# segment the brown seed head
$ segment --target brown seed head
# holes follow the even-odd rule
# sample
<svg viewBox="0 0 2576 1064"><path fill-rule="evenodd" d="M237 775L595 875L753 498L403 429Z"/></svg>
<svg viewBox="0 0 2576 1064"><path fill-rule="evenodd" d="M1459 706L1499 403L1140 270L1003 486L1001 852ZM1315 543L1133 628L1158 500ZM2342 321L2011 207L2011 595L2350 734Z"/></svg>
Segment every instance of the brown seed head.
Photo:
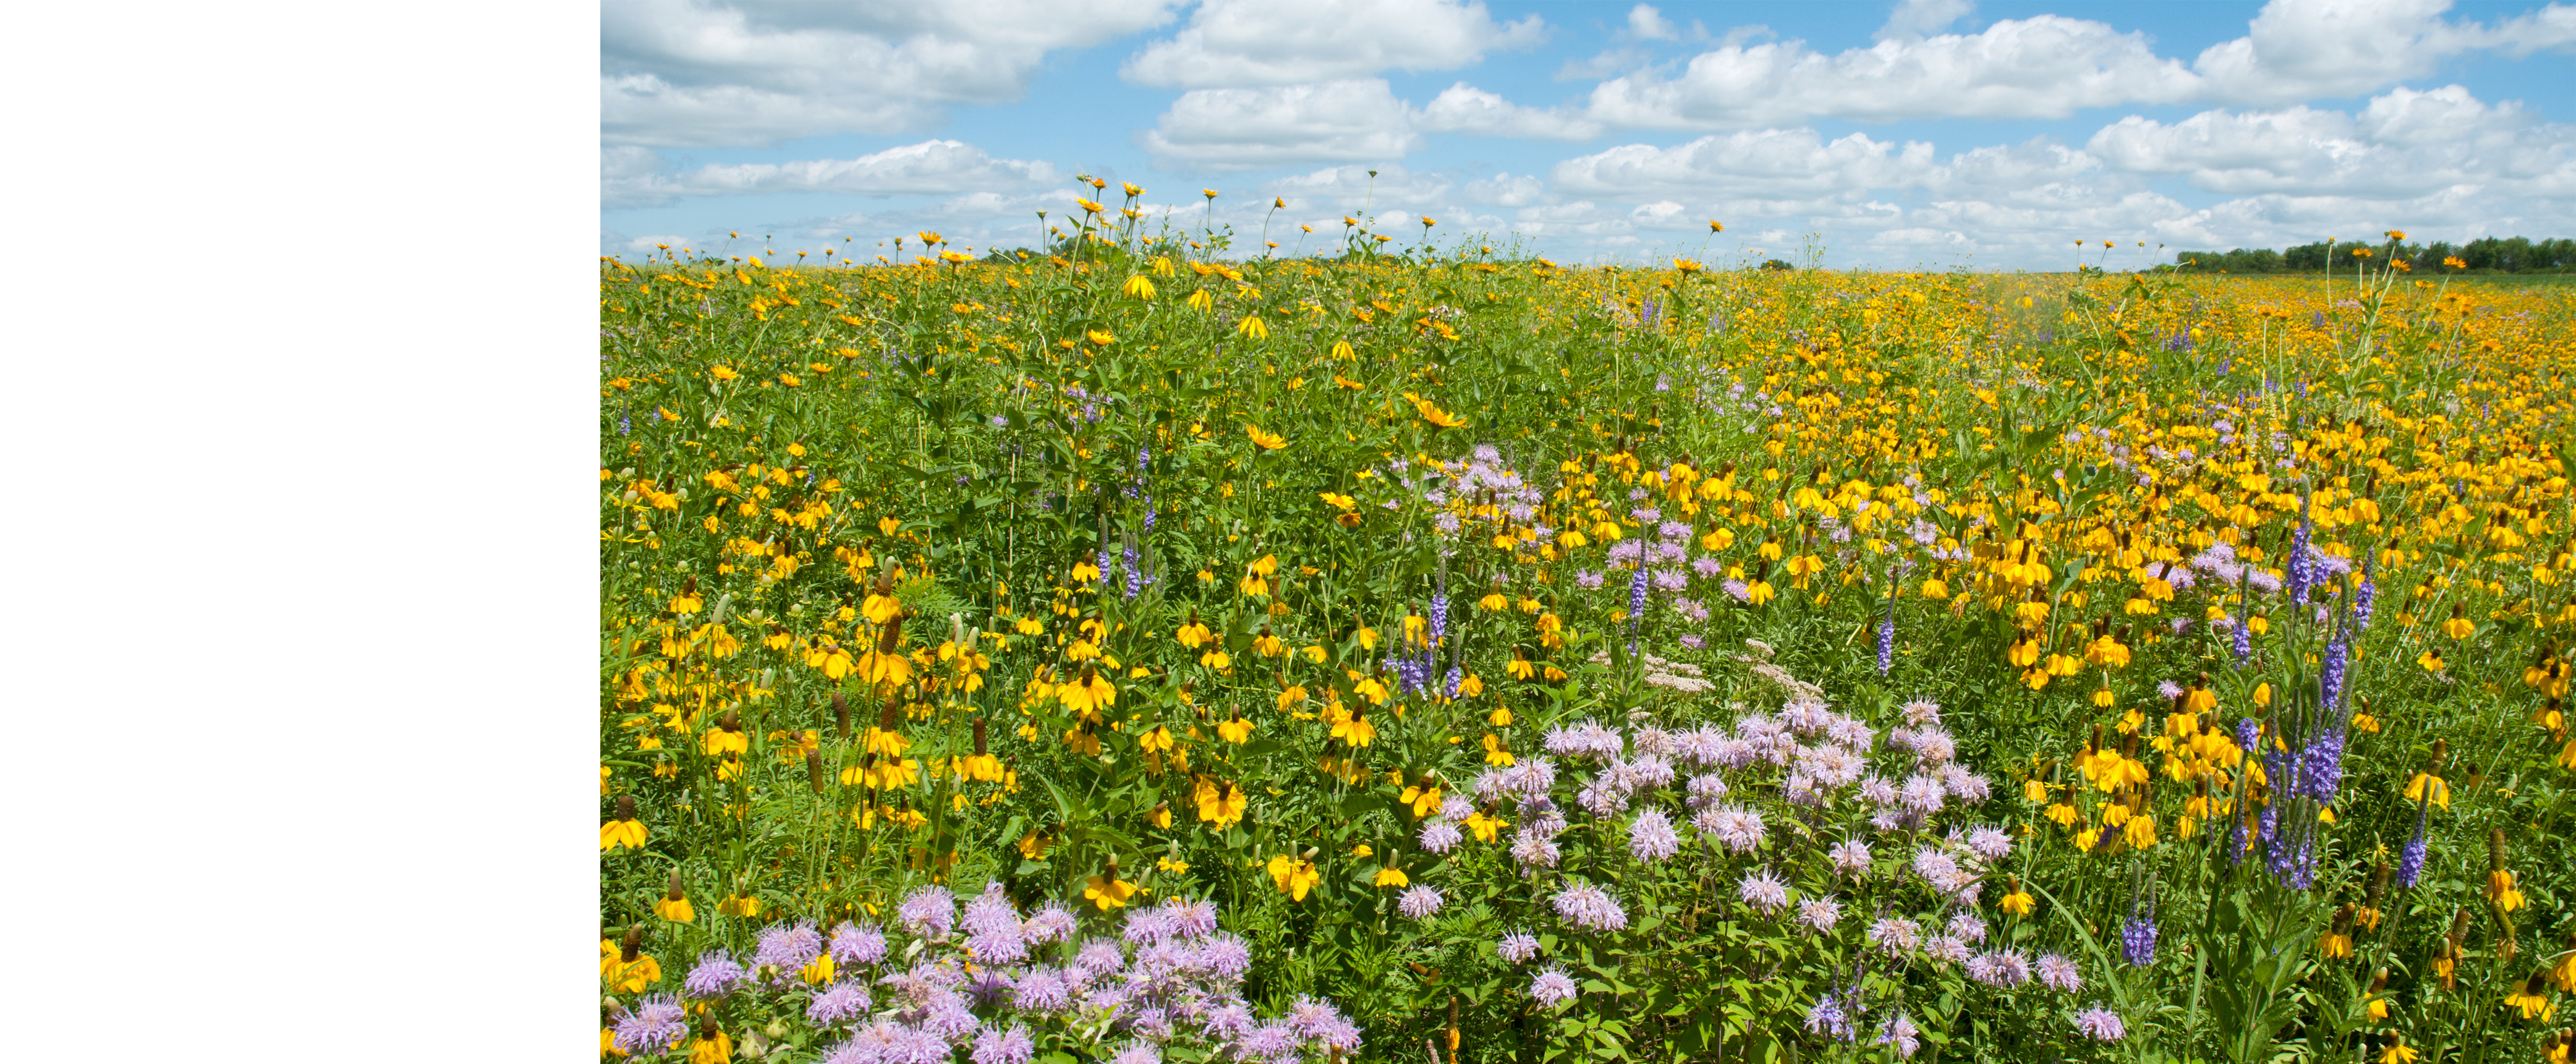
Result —
<svg viewBox="0 0 2576 1064"><path fill-rule="evenodd" d="M616 819L623 821L631 821L635 819L635 798L631 795L621 795L618 801Z"/></svg>
<svg viewBox="0 0 2576 1064"><path fill-rule="evenodd" d="M621 947L621 960L625 963L634 963L638 958L643 937L643 926L639 923L630 927L623 936Z"/></svg>

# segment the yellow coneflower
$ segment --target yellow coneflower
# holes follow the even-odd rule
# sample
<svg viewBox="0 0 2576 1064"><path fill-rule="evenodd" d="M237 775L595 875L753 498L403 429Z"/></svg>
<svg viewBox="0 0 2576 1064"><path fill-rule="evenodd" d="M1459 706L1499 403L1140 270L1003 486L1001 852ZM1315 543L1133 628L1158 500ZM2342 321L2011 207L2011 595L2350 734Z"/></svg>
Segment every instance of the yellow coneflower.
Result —
<svg viewBox="0 0 2576 1064"><path fill-rule="evenodd" d="M619 848L642 848L647 840L647 829L635 816L635 800L630 794L619 798L615 817L601 825L600 844L603 851Z"/></svg>
<svg viewBox="0 0 2576 1064"><path fill-rule="evenodd" d="M665 897L656 901L653 911L657 917L673 922L688 923L694 921L694 912L685 892L680 871L674 869L670 874Z"/></svg>
<svg viewBox="0 0 2576 1064"><path fill-rule="evenodd" d="M2576 993L2576 932L2570 932L2558 961L2551 970L2556 985L2563 991Z"/></svg>
<svg viewBox="0 0 2576 1064"><path fill-rule="evenodd" d="M1285 854L1273 857L1266 869L1279 889L1290 896L1293 902L1301 902L1322 879L1311 858L1316 851L1310 849L1302 860Z"/></svg>
<svg viewBox="0 0 2576 1064"><path fill-rule="evenodd" d="M2523 1019L2539 1019L2545 1021L2554 1016L2554 1004L2547 995L2548 987L2548 973L2544 971L2534 971L2517 993L2508 994L2505 1000L2506 1004L2519 1010Z"/></svg>
<svg viewBox="0 0 2576 1064"><path fill-rule="evenodd" d="M2509 913L2523 906L2525 898L2516 887L2514 873L2504 868L2505 833L2501 828L2491 831L2489 843L2490 870L2486 887L2486 897L2502 913Z"/></svg>
<svg viewBox="0 0 2576 1064"><path fill-rule="evenodd" d="M1103 912L1127 905L1137 891L1136 885L1119 879L1118 860L1114 854L1106 859L1104 872L1086 878L1084 896Z"/></svg>
<svg viewBox="0 0 2576 1064"><path fill-rule="evenodd" d="M2010 891L1999 901L1999 907L2004 911L2018 917L2026 917L2035 909L2035 900L2032 895L2023 890L2017 876L2009 879Z"/></svg>
<svg viewBox="0 0 2576 1064"><path fill-rule="evenodd" d="M1199 818L1221 830L1242 820L1248 806L1248 800L1238 784L1228 780L1221 788L1214 781L1202 777L1195 795Z"/></svg>
<svg viewBox="0 0 2576 1064"><path fill-rule="evenodd" d="M640 924L630 927L623 937L619 952L614 961L605 965L604 979L613 989L625 993L641 993L651 984L661 981L662 975L658 962L653 956L639 952L644 930Z"/></svg>
<svg viewBox="0 0 2576 1064"><path fill-rule="evenodd" d="M2376 972L2365 997L2367 1002L2366 1009L2367 1016L2374 1021L2386 1021L2390 1014L2390 1007L2385 993L2389 975L2385 968L2380 968Z"/></svg>
<svg viewBox="0 0 2576 1064"><path fill-rule="evenodd" d="M2320 955L2330 959L2348 958L2352 955L2354 946L2352 932L2354 917L2354 906L2348 903L2339 908L2333 916L2328 932L2320 941Z"/></svg>
<svg viewBox="0 0 2576 1064"><path fill-rule="evenodd" d="M2377 863L2364 902L2355 911L2355 924L2366 931L2376 931L2382 919L2382 913L2378 906L2383 898L2391 876L2391 866L2384 860Z"/></svg>
<svg viewBox="0 0 2576 1064"><path fill-rule="evenodd" d="M730 1064L733 1054L733 1044L728 1034L718 1027L711 1014L702 1018L698 1032L688 1045L689 1064Z"/></svg>

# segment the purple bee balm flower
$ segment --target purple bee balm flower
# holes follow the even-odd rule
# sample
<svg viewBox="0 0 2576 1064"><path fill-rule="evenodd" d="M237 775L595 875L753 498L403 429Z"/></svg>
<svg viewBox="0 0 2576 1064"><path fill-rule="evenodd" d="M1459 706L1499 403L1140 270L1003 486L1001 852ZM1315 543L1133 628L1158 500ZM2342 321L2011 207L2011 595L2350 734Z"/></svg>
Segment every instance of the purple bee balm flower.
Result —
<svg viewBox="0 0 2576 1064"><path fill-rule="evenodd" d="M1153 1045L1142 1041L1133 1041L1111 1058L1109 1064L1161 1064L1161 1055Z"/></svg>
<svg viewBox="0 0 2576 1064"><path fill-rule="evenodd" d="M1131 911L1122 928L1122 936L1128 943L1139 944L1158 943L1173 936L1177 931L1170 913L1158 907L1149 909L1142 908Z"/></svg>
<svg viewBox="0 0 2576 1064"><path fill-rule="evenodd" d="M2006 832L1990 826L1980 826L1969 833L1966 842L1967 848L1989 863L1998 862L2009 856L2014 846L2013 840Z"/></svg>
<svg viewBox="0 0 2576 1064"><path fill-rule="evenodd" d="M1455 821L1462 821L1470 817L1475 811L1473 802L1464 795L1452 793L1444 797L1438 816L1443 819Z"/></svg>
<svg viewBox="0 0 2576 1064"><path fill-rule="evenodd" d="M1229 933L1219 932L1209 936L1199 947L1199 964L1210 974L1222 980L1238 981L1250 967L1251 958L1248 946L1243 940Z"/></svg>
<svg viewBox="0 0 2576 1064"><path fill-rule="evenodd" d="M1806 899L1798 903L1800 922L1821 934L1830 933L1838 921L1841 914L1841 904L1831 896L1820 898Z"/></svg>
<svg viewBox="0 0 2576 1064"><path fill-rule="evenodd" d="M812 962L824 952L825 942L820 932L809 921L795 921L766 928L759 936L753 967L775 966L783 971L795 971Z"/></svg>
<svg viewBox="0 0 2576 1064"><path fill-rule="evenodd" d="M1767 915L1775 914L1790 902L1786 883L1766 868L1749 873L1742 878L1739 885L1739 897L1743 902L1760 910Z"/></svg>
<svg viewBox="0 0 2576 1064"><path fill-rule="evenodd" d="M1631 823L1629 832L1632 854L1641 861L1654 862L1671 856L1679 850L1680 840L1665 814L1659 810L1650 808L1639 812Z"/></svg>
<svg viewBox="0 0 2576 1064"><path fill-rule="evenodd" d="M1920 926L1916 921L1895 917L1883 917L1873 922L1869 930L1869 936L1887 956L1901 959L1919 946L1921 941Z"/></svg>
<svg viewBox="0 0 2576 1064"><path fill-rule="evenodd" d="M1573 1000L1579 993L1574 982L1562 969L1548 968L1535 977L1529 991L1531 997L1544 1007L1554 1007Z"/></svg>
<svg viewBox="0 0 2576 1064"><path fill-rule="evenodd" d="M2102 1042L2115 1042L2125 1038L2125 1028L2120 1016L2097 1005L2080 1012L2074 1017L2074 1025L2079 1033Z"/></svg>
<svg viewBox="0 0 2576 1064"><path fill-rule="evenodd" d="M956 916L955 898L946 888L934 885L916 889L898 906L898 918L912 934L929 938L943 937L950 931Z"/></svg>
<svg viewBox="0 0 2576 1064"><path fill-rule="evenodd" d="M1051 967L1037 966L1029 969L1017 978L1012 992L1015 1005L1021 1009L1036 1012L1051 1012L1063 1009L1071 1004L1072 992L1059 972Z"/></svg>
<svg viewBox="0 0 2576 1064"><path fill-rule="evenodd" d="M1242 1055L1251 1059L1268 1062L1292 1062L1300 1059L1303 1036L1284 1023L1272 1022L1260 1025L1244 1036L1241 1043Z"/></svg>
<svg viewBox="0 0 2576 1064"><path fill-rule="evenodd" d="M1513 932L1504 936L1497 944L1497 955L1506 961L1515 964L1525 963L1538 955L1540 951L1539 943L1534 936L1526 932Z"/></svg>
<svg viewBox="0 0 2576 1064"><path fill-rule="evenodd" d="M1000 883L989 883L983 892L966 904L961 926L968 935L980 937L1000 937L1006 935L1017 939L1021 933L1021 917Z"/></svg>
<svg viewBox="0 0 2576 1064"><path fill-rule="evenodd" d="M2039 980L2051 989L2061 992L2073 992L2083 985L2076 963L2058 954L2042 954L2036 961L2035 967Z"/></svg>
<svg viewBox="0 0 2576 1064"><path fill-rule="evenodd" d="M1919 1029L1906 1015L1900 1014L1883 1021L1876 1044L1894 1046L1899 1059L1909 1059L1920 1049Z"/></svg>
<svg viewBox="0 0 2576 1064"><path fill-rule="evenodd" d="M1168 915L1176 935L1185 939L1201 938L1215 931L1218 925L1218 915L1214 904L1203 900L1178 897L1168 897L1162 907Z"/></svg>
<svg viewBox="0 0 2576 1064"><path fill-rule="evenodd" d="M637 1006L614 1024L613 1044L620 1050L629 1054L647 1051L658 1051L669 1048L686 1036L687 1026L685 1011L676 998L668 994L646 995Z"/></svg>
<svg viewBox="0 0 2576 1064"><path fill-rule="evenodd" d="M1695 826L1729 850L1738 853L1748 853L1758 848L1765 839L1766 828L1760 813L1735 806L1720 806L1697 813L1693 820Z"/></svg>
<svg viewBox="0 0 2576 1064"><path fill-rule="evenodd" d="M834 926L828 949L838 961L863 965L872 965L883 959L887 951L887 943L882 931L873 926L862 926L846 921Z"/></svg>
<svg viewBox="0 0 2576 1064"><path fill-rule="evenodd" d="M1838 873L1855 879L1867 873L1871 865L1872 857L1866 843L1856 839L1847 839L1831 848L1828 853L1829 861Z"/></svg>
<svg viewBox="0 0 2576 1064"><path fill-rule="evenodd" d="M713 950L702 954L698 961L683 981L683 989L690 997L720 997L748 980L750 974L724 950Z"/></svg>
<svg viewBox="0 0 2576 1064"><path fill-rule="evenodd" d="M834 984L814 999L807 1008L807 1015L814 1023L827 1025L863 1017L868 1014L873 1005L872 997L864 984L856 980L845 980Z"/></svg>
<svg viewBox="0 0 2576 1064"><path fill-rule="evenodd" d="M1034 1040L1025 1025L1014 1023L1007 1031L988 1024L978 1031L970 1058L973 1064L1029 1064L1034 1055Z"/></svg>
<svg viewBox="0 0 2576 1064"><path fill-rule="evenodd" d="M1425 920L1438 913L1443 905L1443 895L1438 889L1426 884L1417 884L1405 891L1398 903L1399 912L1407 918L1417 921Z"/></svg>
<svg viewBox="0 0 2576 1064"><path fill-rule="evenodd" d="M1022 934L1025 941L1034 946L1065 940L1076 932L1078 925L1074 915L1061 901L1049 901L1023 923ZM883 953L882 936L879 936L878 953Z"/></svg>
<svg viewBox="0 0 2576 1064"><path fill-rule="evenodd" d="M1628 918L1617 900L1603 889L1587 883L1578 883L1560 892L1551 903L1559 916L1577 929L1596 932L1626 929Z"/></svg>
<svg viewBox="0 0 2576 1064"><path fill-rule="evenodd" d="M1433 853L1448 853L1458 847L1458 843L1466 839L1466 833L1458 829L1458 824L1451 824L1443 819L1426 819L1422 824L1422 847Z"/></svg>

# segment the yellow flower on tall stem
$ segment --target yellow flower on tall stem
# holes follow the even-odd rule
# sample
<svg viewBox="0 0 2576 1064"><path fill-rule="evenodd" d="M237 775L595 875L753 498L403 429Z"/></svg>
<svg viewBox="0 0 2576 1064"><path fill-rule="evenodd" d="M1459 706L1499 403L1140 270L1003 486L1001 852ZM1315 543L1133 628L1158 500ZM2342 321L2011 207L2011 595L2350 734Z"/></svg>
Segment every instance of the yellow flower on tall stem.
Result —
<svg viewBox="0 0 2576 1064"><path fill-rule="evenodd" d="M671 873L665 896L655 902L654 912L657 917L674 922L686 923L694 921L694 912L685 892L680 872L675 868Z"/></svg>
<svg viewBox="0 0 2576 1064"><path fill-rule="evenodd" d="M1104 872L1086 878L1084 896L1103 912L1127 905L1137 892L1137 885L1119 879L1117 858L1113 855L1108 858Z"/></svg>
<svg viewBox="0 0 2576 1064"><path fill-rule="evenodd" d="M635 817L635 802L632 795L620 796L615 817L601 826L600 843L603 851L619 848L642 848L647 839L647 828Z"/></svg>

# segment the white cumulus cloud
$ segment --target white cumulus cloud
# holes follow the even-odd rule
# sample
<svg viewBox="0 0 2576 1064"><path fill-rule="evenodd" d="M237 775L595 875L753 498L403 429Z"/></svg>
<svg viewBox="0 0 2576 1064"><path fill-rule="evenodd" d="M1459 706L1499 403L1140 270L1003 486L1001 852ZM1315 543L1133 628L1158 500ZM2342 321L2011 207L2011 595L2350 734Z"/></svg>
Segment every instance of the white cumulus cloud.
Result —
<svg viewBox="0 0 2576 1064"><path fill-rule="evenodd" d="M949 103L1002 103L1019 98L1042 60L1051 51L1085 46L1168 22L1173 0L1098 0L1070 6L1033 0L945 0L941 3L839 4L729 0L623 0L601 6L602 134L607 142L656 146L762 146L797 137L840 132L900 133L939 121Z"/></svg>
<svg viewBox="0 0 2576 1064"><path fill-rule="evenodd" d="M1893 39L1827 56L1797 41L1721 48L1695 56L1675 78L1640 73L1603 82L1591 94L1591 116L1611 124L1648 128L1740 128L1798 122L1817 115L1876 121L1929 117L2055 118L2086 108L2141 101L2172 101L2190 98L2198 81L2180 61L2157 56L2144 34L2120 32L2103 23L2045 15L2029 19L1998 21L1980 33L1907 40Z"/></svg>
<svg viewBox="0 0 2576 1064"><path fill-rule="evenodd" d="M1250 0L1204 0L1187 26L1170 38L1151 42L1121 69L1123 78L1144 85L1193 88L1277 85L1357 79L1391 69L1411 71L1452 69L1480 61L1488 51L1531 46L1544 39L1544 23L1534 15L1509 23L1497 23L1483 3L1446 0L1315 0L1294 4Z"/></svg>
<svg viewBox="0 0 2576 1064"><path fill-rule="evenodd" d="M1575 140L1589 139L1601 132L1602 126L1576 111L1539 109L1510 103L1500 95L1473 87L1462 80L1443 92L1422 109L1419 124L1425 130L1509 137Z"/></svg>
<svg viewBox="0 0 2576 1064"><path fill-rule="evenodd" d="M1157 156L1219 170L1311 161L1359 161L1399 159L1420 142L1411 107L1394 96L1384 79L1360 79L1265 88L1196 89L1182 95L1140 139L1142 146Z"/></svg>
<svg viewBox="0 0 2576 1064"><path fill-rule="evenodd" d="M953 140L932 140L853 158L753 164L710 165L678 173L663 172L658 156L646 149L623 146L602 151L602 202L610 206L646 206L667 203L682 197L797 192L823 192L877 196L938 194L1023 188L1058 180L1057 171L1046 162L994 158L976 146Z"/></svg>

